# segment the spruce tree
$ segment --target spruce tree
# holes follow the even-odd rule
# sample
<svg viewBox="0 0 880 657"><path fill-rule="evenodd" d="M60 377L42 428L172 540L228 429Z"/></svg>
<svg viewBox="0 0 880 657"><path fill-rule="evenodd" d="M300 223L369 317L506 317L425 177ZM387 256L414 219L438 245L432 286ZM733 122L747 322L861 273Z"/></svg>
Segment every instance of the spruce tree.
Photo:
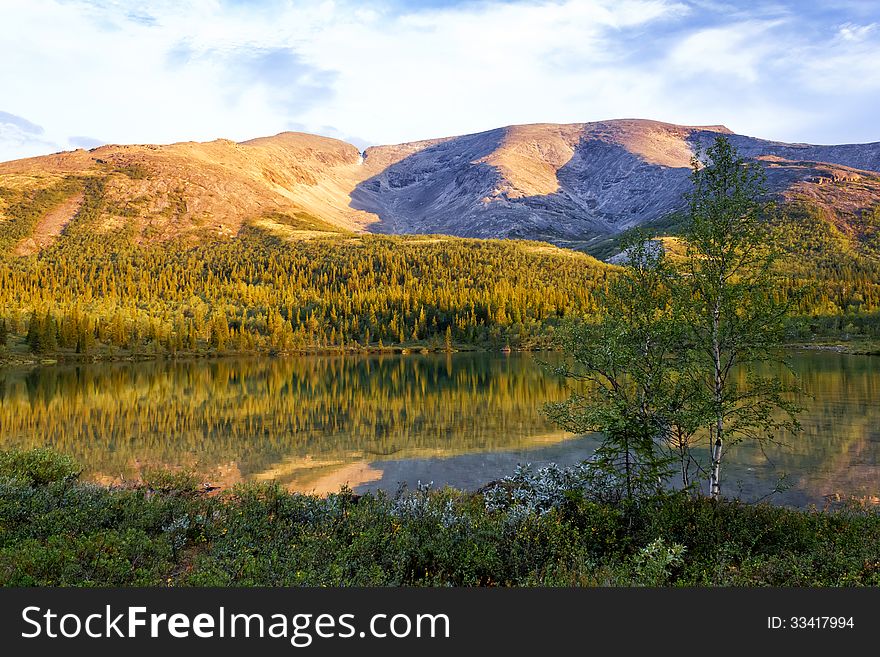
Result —
<svg viewBox="0 0 880 657"><path fill-rule="evenodd" d="M28 325L28 331L26 335L26 342L30 348L35 353L41 353L42 349L41 338L41 320L36 310L34 310L31 315Z"/></svg>
<svg viewBox="0 0 880 657"><path fill-rule="evenodd" d="M57 324L51 312L47 310L46 314L43 319L40 328L40 338L41 352L48 353L55 351L58 347Z"/></svg>

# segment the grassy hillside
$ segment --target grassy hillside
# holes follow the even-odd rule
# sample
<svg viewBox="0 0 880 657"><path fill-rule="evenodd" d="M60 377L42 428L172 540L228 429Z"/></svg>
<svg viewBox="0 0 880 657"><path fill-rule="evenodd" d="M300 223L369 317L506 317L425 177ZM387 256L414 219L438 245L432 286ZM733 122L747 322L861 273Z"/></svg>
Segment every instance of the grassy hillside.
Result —
<svg viewBox="0 0 880 657"><path fill-rule="evenodd" d="M305 223L317 223L317 230L343 231L355 229L376 219L349 206L348 191L368 173L359 163L360 153L356 147L334 139L297 133L282 134L241 144L224 140L202 143L188 142L165 145L115 145L0 163L0 226L16 216L16 203L42 193L64 193L74 198L79 187L89 180L100 185L101 206L92 215L92 230L105 235L126 229L137 242L154 243L182 238L194 243L208 236L230 237L250 220L261 220L287 226L289 217L311 216ZM61 221L52 223L47 240L36 245L42 248L52 241L75 212L75 206ZM28 230L43 233L46 226L31 225ZM29 231L14 235L20 240L30 237Z"/></svg>

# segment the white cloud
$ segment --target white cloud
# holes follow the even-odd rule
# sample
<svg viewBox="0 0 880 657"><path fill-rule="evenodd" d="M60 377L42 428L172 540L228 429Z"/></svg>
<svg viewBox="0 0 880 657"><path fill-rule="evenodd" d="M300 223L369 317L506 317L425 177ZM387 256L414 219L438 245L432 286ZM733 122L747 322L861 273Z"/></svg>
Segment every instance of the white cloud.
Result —
<svg viewBox="0 0 880 657"><path fill-rule="evenodd" d="M574 0L507 3L493 0L430 10L361 2L311 2L231 3L225 0L134 2L103 0L5 0L0 30L0 109L46 128L42 136L24 134L5 123L0 134L0 160L86 144L68 135L91 135L109 142L164 142L222 137L244 139L297 127L363 142L386 143L469 132L520 122L569 122L639 116L684 123L728 123L733 129L781 139L809 140L808 128L827 141L835 126L847 126L845 92L862 101L880 87L878 32L874 24L856 20L803 30L804 12L767 9L749 19L713 3L664 0Z"/></svg>
<svg viewBox="0 0 880 657"><path fill-rule="evenodd" d="M782 44L773 37L772 30L783 23L778 20L771 21L747 21L730 25L699 30L688 36L672 49L669 58L669 63L675 73L699 74L704 73L739 78L748 83L755 83L762 74L771 72L766 70L767 60L776 53Z"/></svg>
<svg viewBox="0 0 880 657"><path fill-rule="evenodd" d="M64 134L98 134L110 142L206 139L222 136L239 139L283 130L291 121L315 130L327 124L374 142L387 142L494 127L500 122L577 119L570 108L548 106L547 99L566 95L570 87L591 84L590 65L614 63L605 33L683 13L683 5L661 0L596 0L534 5L491 3L470 7L398 14L326 2L289 4L277 12L227 8L209 0L189 4L163 3L152 5L154 19L132 20L124 6L45 0L13 0L6 13L16 18L0 26L3 50L22 53L15 63L0 64L0 80L18 101L15 110L42 122L62 143ZM305 67L286 84L277 74L263 80L246 66L254 53L285 50ZM573 59L585 62L584 71L553 71L554 63Z"/></svg>
<svg viewBox="0 0 880 657"><path fill-rule="evenodd" d="M843 100L845 94L859 96L872 92L880 91L880 31L875 23L860 25L849 23L838 28L836 37L824 43L814 44L802 50L799 74L804 86L811 90L830 95L836 95Z"/></svg>
<svg viewBox="0 0 880 657"><path fill-rule="evenodd" d="M852 23L847 23L839 27L838 33L841 39L845 41L862 41L877 31L877 23L872 23L865 25L860 25Z"/></svg>
<svg viewBox="0 0 880 657"><path fill-rule="evenodd" d="M61 146L49 140L44 139L16 125L0 121L0 159L15 159L62 150Z"/></svg>
<svg viewBox="0 0 880 657"><path fill-rule="evenodd" d="M564 100L602 82L621 57L611 38L615 31L683 13L682 5L657 2L568 2L560 4L522 5L480 5L470 9L447 9L404 16L389 21L375 20L369 24L341 23L315 35L302 49L312 60L324 62L339 73L336 98L309 111L305 120L316 121L322 119L378 141L397 141L473 131L519 122L579 120L601 116L609 96L593 96L594 112Z"/></svg>

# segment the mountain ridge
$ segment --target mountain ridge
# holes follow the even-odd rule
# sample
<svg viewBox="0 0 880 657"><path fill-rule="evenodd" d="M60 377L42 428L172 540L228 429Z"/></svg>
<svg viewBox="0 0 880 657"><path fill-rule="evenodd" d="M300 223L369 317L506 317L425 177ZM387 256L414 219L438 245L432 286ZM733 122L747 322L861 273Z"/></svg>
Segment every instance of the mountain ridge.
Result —
<svg viewBox="0 0 880 657"><path fill-rule="evenodd" d="M341 140L292 131L243 141L180 142L166 145L110 145L0 163L0 234L17 222L15 251L22 256L48 246L73 217L21 223L12 211L31 195L74 178L102 180L102 201L89 229L99 232L131 231L136 241L197 240L207 235L231 237L250 224L287 238L308 238L335 232L409 234L447 234L452 236L538 239L561 245L586 245L643 224L651 224L682 209L693 155L723 133L743 155L765 167L770 191L784 202L807 198L832 210L839 201L849 217L880 204L880 142L837 145L792 144L739 135L722 125L687 126L642 119L619 119L585 123L512 125L471 134L359 149ZM44 234L47 224L55 234Z"/></svg>

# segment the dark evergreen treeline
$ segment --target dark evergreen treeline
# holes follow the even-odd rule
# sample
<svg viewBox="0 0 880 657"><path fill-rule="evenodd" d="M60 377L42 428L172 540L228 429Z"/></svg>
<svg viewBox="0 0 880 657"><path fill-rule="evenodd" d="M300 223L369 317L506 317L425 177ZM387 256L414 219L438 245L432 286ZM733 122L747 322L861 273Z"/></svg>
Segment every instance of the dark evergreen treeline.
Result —
<svg viewBox="0 0 880 657"><path fill-rule="evenodd" d="M880 336L880 260L878 256L880 212L864 212L853 220L848 232L837 226L827 210L809 202L803 201L787 205L785 211L776 221L776 229L786 254L784 264L788 277L787 287L801 286L805 291L797 307L799 317L792 324L797 337L862 335L875 338ZM780 290L781 296L789 290Z"/></svg>
<svg viewBox="0 0 880 657"><path fill-rule="evenodd" d="M880 206L842 218L833 215L831 211L806 198L783 205L772 219L783 255L780 265L785 277L777 291L777 301L788 300L796 291L798 298L790 324L790 334L795 339L861 336L871 338L880 338ZM687 222L682 214L672 214L646 227L654 235L678 238ZM620 251L620 245L630 237L631 230L620 235L606 239L591 247L588 251L598 258L607 258Z"/></svg>
<svg viewBox="0 0 880 657"><path fill-rule="evenodd" d="M294 350L321 347L356 347L424 344L445 348L459 343L529 347L540 344L557 320L569 314L585 315L596 311L592 292L603 284L609 268L582 258L532 252L536 245L446 239L434 241L385 237L342 238L283 243L250 230L238 240L204 244L191 248L181 245L107 247L99 237L65 240L34 258L0 264L0 299L11 334L24 336L34 353L51 353L60 348L86 354L103 345L148 352L239 351Z"/></svg>

